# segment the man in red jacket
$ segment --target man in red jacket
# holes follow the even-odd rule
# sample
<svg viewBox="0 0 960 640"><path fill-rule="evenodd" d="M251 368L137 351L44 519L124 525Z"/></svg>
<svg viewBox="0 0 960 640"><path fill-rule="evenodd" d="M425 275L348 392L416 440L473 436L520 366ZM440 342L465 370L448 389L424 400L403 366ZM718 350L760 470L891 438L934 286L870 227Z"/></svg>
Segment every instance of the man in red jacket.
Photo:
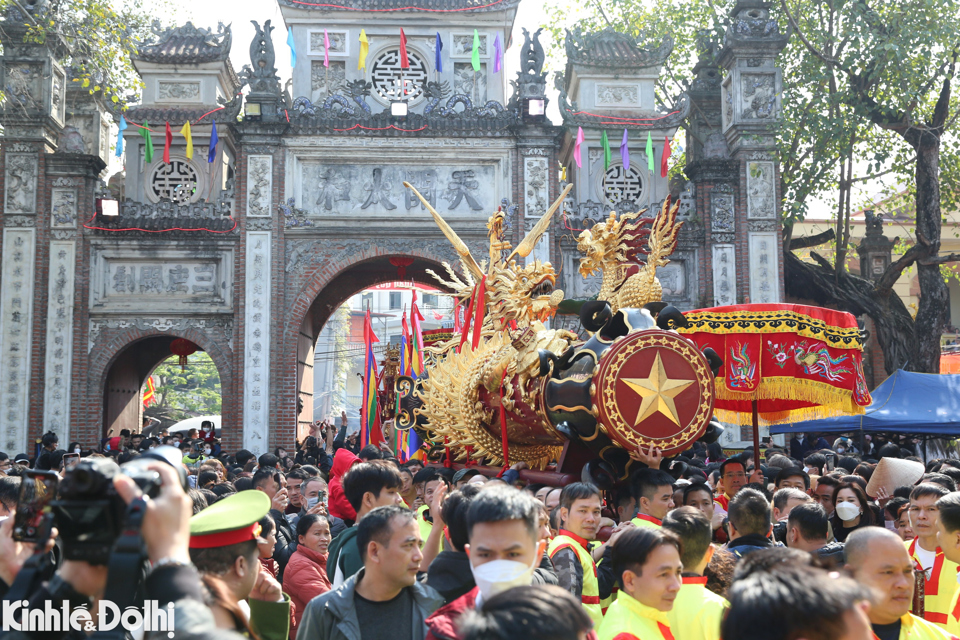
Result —
<svg viewBox="0 0 960 640"><path fill-rule="evenodd" d="M474 498L467 513L468 544L466 549L477 586L467 593L434 612L426 621L429 630L426 640L459 640L458 624L460 618L466 611L480 608L484 600L513 587L531 584L534 569L539 566L546 546L539 541L539 502L529 494L508 486L486 488Z"/></svg>
<svg viewBox="0 0 960 640"><path fill-rule="evenodd" d="M356 512L344 494L341 482L342 478L351 467L361 461L358 457L346 448L340 448L335 454L328 484L328 513L347 522L349 527L357 518Z"/></svg>

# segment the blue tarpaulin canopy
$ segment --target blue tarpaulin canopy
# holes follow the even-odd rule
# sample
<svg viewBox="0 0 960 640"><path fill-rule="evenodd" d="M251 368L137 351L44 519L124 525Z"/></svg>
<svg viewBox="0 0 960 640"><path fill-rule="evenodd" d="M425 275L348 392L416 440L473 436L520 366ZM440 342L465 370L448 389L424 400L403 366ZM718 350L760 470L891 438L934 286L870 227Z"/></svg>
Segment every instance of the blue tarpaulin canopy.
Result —
<svg viewBox="0 0 960 640"><path fill-rule="evenodd" d="M866 409L864 415L848 415L789 424L771 425L770 434L798 432L893 432L947 436L960 435L960 374L924 374L899 370L871 392L873 401Z"/></svg>

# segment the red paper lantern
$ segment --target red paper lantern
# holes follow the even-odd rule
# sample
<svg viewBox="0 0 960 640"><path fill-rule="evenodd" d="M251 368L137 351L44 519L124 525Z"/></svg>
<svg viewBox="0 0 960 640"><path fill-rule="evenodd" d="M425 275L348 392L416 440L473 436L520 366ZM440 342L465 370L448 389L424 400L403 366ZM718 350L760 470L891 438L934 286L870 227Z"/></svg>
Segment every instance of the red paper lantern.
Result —
<svg viewBox="0 0 960 640"><path fill-rule="evenodd" d="M398 257L394 256L389 258L390 264L398 268L398 280L402 281L406 281L406 268L413 264L414 259L409 257Z"/></svg>
<svg viewBox="0 0 960 640"><path fill-rule="evenodd" d="M197 345L190 341L182 338L177 338L171 342L170 349L172 354L179 356L179 363L183 371L188 362L188 356L196 352L198 349Z"/></svg>

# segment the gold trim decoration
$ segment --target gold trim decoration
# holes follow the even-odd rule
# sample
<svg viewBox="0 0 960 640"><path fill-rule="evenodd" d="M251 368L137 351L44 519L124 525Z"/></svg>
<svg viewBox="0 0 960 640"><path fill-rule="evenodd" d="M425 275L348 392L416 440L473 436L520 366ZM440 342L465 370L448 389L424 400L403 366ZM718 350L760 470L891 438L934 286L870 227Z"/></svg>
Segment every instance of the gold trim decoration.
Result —
<svg viewBox="0 0 960 640"><path fill-rule="evenodd" d="M828 324L825 320L817 318L791 310L785 310L716 312L712 311L695 311L684 313L688 326L676 329L682 334L708 333L717 335L752 333L772 334L777 333L788 333L824 341L831 347L846 349L863 349L863 339L858 327L840 327Z"/></svg>

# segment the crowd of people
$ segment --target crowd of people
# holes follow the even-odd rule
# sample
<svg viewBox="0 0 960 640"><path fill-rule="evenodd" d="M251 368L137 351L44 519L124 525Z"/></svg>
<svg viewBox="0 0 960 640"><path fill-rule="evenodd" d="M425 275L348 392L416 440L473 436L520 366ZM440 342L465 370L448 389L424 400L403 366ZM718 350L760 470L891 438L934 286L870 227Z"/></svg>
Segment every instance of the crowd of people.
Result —
<svg viewBox="0 0 960 640"><path fill-rule="evenodd" d="M0 455L0 596L23 604L22 619L44 608L96 608L102 599L125 590L175 612L175 632L146 631L146 637L354 640L587 640L799 640L938 639L960 635L958 573L960 558L960 459L921 460L898 443L876 439L860 453L850 440L794 436L784 450L769 445L758 462L749 451L728 458L716 442L665 460L657 449L632 451L629 478L615 490L605 491L586 481L559 486L524 483L522 462L493 475L489 469L416 460L400 463L386 448L363 447L330 424L319 424L290 452L280 448L258 456L247 450L224 452L213 430L151 437L124 433L88 451L77 442L61 450L55 434L46 434L35 457ZM113 575L118 564L80 560L61 541L56 528L34 545L18 541L13 534L20 487L32 469L49 470L67 480L80 461L100 458L123 464L139 459L160 478L160 489L143 496L139 485L121 472L113 480L115 493L132 509L141 504L144 569ZM38 567L37 558L48 558L46 574L25 593L25 567ZM9 630L8 637L63 638L85 633ZM905 481L870 484L874 474ZM917 474L889 473L906 465Z"/></svg>

